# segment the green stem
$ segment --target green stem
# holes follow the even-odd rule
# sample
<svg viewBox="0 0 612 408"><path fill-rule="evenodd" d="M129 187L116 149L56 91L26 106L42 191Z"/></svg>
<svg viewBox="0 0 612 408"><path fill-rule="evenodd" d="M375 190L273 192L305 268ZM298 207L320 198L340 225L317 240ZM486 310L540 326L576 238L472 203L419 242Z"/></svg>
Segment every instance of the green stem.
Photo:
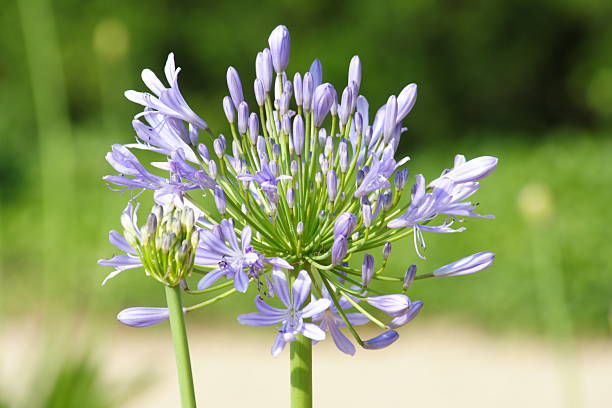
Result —
<svg viewBox="0 0 612 408"><path fill-rule="evenodd" d="M189 351L183 310L181 300L181 295L179 286L171 287L165 285L165 291L170 318L170 323L176 358L181 398L181 404L182 408L196 408L196 404Z"/></svg>
<svg viewBox="0 0 612 408"><path fill-rule="evenodd" d="M302 335L298 335L296 340L290 343L290 363L291 371L290 375L291 385L291 408L312 408L312 344L310 339Z"/></svg>

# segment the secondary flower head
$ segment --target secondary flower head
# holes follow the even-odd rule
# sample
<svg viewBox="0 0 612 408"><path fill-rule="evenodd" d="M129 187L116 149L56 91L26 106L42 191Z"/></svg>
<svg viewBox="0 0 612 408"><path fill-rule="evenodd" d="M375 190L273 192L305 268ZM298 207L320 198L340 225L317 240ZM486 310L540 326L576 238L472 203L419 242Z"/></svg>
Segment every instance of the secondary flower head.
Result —
<svg viewBox="0 0 612 408"><path fill-rule="evenodd" d="M489 266L488 256L477 256L419 276L412 267L405 276L396 275L388 266L392 243L412 234L418 257L426 251L424 233L460 233L466 226L456 227L464 218L492 218L475 212L476 204L466 200L477 192L481 181L497 167L497 158L485 156L469 160L458 154L451 169L442 170L440 176L427 184L423 175L406 169L409 158L397 153L417 98L417 84L407 83L379 107L372 107L362 93L362 76L366 71L358 55L347 61L347 80L338 88L324 80L323 63L315 58L307 72L290 72L290 33L282 24L271 32L267 46L256 57L253 85L244 88L239 72L231 66L227 71L228 94L219 104L228 122L221 134L213 132L203 120L189 108L178 88L178 71L171 53L164 69L170 86L166 88L149 69L143 72L143 80L156 96L130 91L125 96L146 108L133 121L138 143L114 146L106 159L119 174L104 178L117 190L152 190L157 204L193 210L192 236L199 235L197 240L186 239L186 229L172 237L174 222L165 224L156 215L146 227L136 227L135 217L127 216L134 228L126 228L125 239L112 231L110 242L127 253L100 262L116 268L109 278L124 270L142 266L152 275L166 284L182 283L188 293L204 297L224 289L228 290L189 309L199 308L236 293L247 293L248 288L257 285L256 313L239 316L244 324L277 326L279 330L273 355L300 334L319 342L327 331L343 353L354 354L355 347L342 330L365 349L378 349L394 343L399 335L394 329L407 323L419 313L423 303L404 294L421 278L465 274ZM363 341L354 326L367 322L377 325L383 334ZM163 157L147 166L133 152L146 149ZM252 88L257 106L248 106L245 90ZM409 253L396 245L394 252L402 255L409 265ZM285 307L270 307L264 299L274 302L275 296ZM205 145L198 134L203 130L211 136ZM381 311L392 318L388 322L378 320ZM384 255L380 266L370 252ZM190 271L199 275L197 280L185 279ZM394 286L379 285L381 280Z"/></svg>
<svg viewBox="0 0 612 408"><path fill-rule="evenodd" d="M117 269L107 277L107 280L124 270L142 266L146 273L167 286L176 286L191 273L199 240L200 234L195 225L195 219L193 210L189 208L177 208L172 205L165 208L155 204L144 225L138 227L136 209L132 209L131 203L121 216L121 222L124 229L123 237L112 231L110 238L111 242L129 254L98 262L103 266L113 266Z"/></svg>

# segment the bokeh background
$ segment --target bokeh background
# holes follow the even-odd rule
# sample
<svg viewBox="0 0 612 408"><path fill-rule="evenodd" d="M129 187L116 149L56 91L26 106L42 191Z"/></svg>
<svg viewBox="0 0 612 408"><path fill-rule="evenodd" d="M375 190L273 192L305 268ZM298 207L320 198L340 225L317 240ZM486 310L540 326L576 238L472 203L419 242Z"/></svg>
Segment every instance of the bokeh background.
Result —
<svg viewBox="0 0 612 408"><path fill-rule="evenodd" d="M423 406L527 406L612 407L611 268L612 130L612 3L606 0L373 1L148 1L2 0L0 20L0 407L139 407L176 406L174 368L166 326L139 330L120 327L113 317L120 309L135 305L163 305L160 286L138 273L126 273L103 288L99 285L108 271L96 266L96 260L114 253L106 237L129 196L109 191L100 178L112 172L103 157L113 143L127 143L134 137L130 122L138 108L122 97L125 89L143 89L139 73L146 66L160 73L168 52L173 51L182 70L180 87L193 108L214 128L222 130L224 119L220 101L226 93L225 72L230 64L238 69L248 90L256 52L266 46L269 33L278 23L288 25L292 36L291 72L306 70L315 56L322 60L325 81L343 85L351 56L359 54L363 63L362 91L375 107L413 81L419 85L419 95L399 148L412 157L410 169L432 177L451 165L454 154L499 156L500 167L485 181L477 197L483 213L496 214L496 221L473 220L461 236L428 236L427 263L417 259L409 241L395 246L392 263L399 271L415 261L423 272L480 250L497 252L496 265L481 274L461 278L417 282L410 295L427 303L417 322L402 330L402 340L389 351L344 359L322 344L320 353L317 406L347 403L362 407L372 393L378 402L392 397L396 407L417 401ZM285 406L286 361L269 357L270 332L239 327L234 316L251 309L250 297L236 297L189 318L202 402L226 400L225 406L239 406L240 398L262 406ZM249 391L238 394L222 386L240 377ZM360 391L353 401L344 386Z"/></svg>

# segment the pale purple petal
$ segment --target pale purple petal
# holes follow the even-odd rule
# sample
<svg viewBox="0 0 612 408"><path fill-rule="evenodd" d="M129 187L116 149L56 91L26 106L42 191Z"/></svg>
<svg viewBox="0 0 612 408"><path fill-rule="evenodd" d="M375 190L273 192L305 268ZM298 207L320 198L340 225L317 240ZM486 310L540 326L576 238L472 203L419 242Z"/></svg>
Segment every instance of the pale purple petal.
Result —
<svg viewBox="0 0 612 408"><path fill-rule="evenodd" d="M271 349L271 353L273 357L276 357L284 348L286 344L283 334L279 332Z"/></svg>
<svg viewBox="0 0 612 408"><path fill-rule="evenodd" d="M241 324L253 326L269 326L274 325L280 323L284 320L285 316L270 315L257 312L252 313L239 315L237 319Z"/></svg>
<svg viewBox="0 0 612 408"><path fill-rule="evenodd" d="M272 277L274 292L286 307L291 307L291 302L287 280L285 273L281 270L276 268L272 272Z"/></svg>
<svg viewBox="0 0 612 408"><path fill-rule="evenodd" d="M330 325L330 327L328 328L334 342L339 350L346 354L350 355L354 355L356 351L355 347L352 343L340 330L336 325Z"/></svg>
<svg viewBox="0 0 612 408"><path fill-rule="evenodd" d="M317 314L321 313L330 307L332 303L329 299L322 298L312 302L302 309L302 318L309 318Z"/></svg>
<svg viewBox="0 0 612 408"><path fill-rule="evenodd" d="M209 272L199 281L197 286L198 290L203 290L209 287L214 283L222 276L226 274L225 270L220 269L216 269Z"/></svg>
<svg viewBox="0 0 612 408"><path fill-rule="evenodd" d="M313 340L317 341L321 341L325 339L325 332L320 328L316 325L312 323L304 323L302 327L301 333L305 336Z"/></svg>
<svg viewBox="0 0 612 408"><path fill-rule="evenodd" d="M305 300L309 297L310 293L311 285L311 278L305 270L299 272L298 276L293 285L293 289L292 293L293 299L293 306L297 311L301 307Z"/></svg>
<svg viewBox="0 0 612 408"><path fill-rule="evenodd" d="M411 306L406 313L391 320L391 321L387 326L390 328L395 329L400 327L410 322L417 316L421 309L423 305L423 301L414 301Z"/></svg>

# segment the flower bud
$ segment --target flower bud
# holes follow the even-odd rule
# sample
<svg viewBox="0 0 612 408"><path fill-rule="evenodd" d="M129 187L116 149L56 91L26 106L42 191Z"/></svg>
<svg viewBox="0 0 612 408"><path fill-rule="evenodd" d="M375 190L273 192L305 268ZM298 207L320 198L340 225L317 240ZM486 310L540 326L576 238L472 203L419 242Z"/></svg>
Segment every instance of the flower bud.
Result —
<svg viewBox="0 0 612 408"><path fill-rule="evenodd" d="M239 76L235 68L230 66L227 71L227 83L231 98L234 106L238 106L244 99L243 94L242 87Z"/></svg>
<svg viewBox="0 0 612 408"><path fill-rule="evenodd" d="M118 320L125 325L133 327L146 327L160 323L169 319L169 312L167 308L157 307L133 307L122 310L117 316Z"/></svg>
<svg viewBox="0 0 612 408"><path fill-rule="evenodd" d="M343 260L347 253L348 249L348 243L346 237L342 235L338 236L340 237L335 238L331 251L332 252L331 256L333 265L337 265Z"/></svg>
<svg viewBox="0 0 612 408"><path fill-rule="evenodd" d="M319 59L315 59L312 63L310 67L309 72L312 77L313 85L313 89L318 87L322 82L322 67L321 63Z"/></svg>
<svg viewBox="0 0 612 408"><path fill-rule="evenodd" d="M362 283L364 287L368 287L374 275L374 257L370 254L365 254L363 259L362 266Z"/></svg>
<svg viewBox="0 0 612 408"><path fill-rule="evenodd" d="M290 171L292 175L292 176L296 176L298 172L298 164L296 160L293 160L290 165Z"/></svg>
<svg viewBox="0 0 612 408"><path fill-rule="evenodd" d="M480 271L488 267L494 262L495 254L491 252L480 252L461 259L437 269L433 271L433 276L437 277L456 276L468 274Z"/></svg>
<svg viewBox="0 0 612 408"><path fill-rule="evenodd" d="M240 134L242 135L246 134L246 133L248 126L249 111L247 103L243 101L238 106L238 129Z"/></svg>
<svg viewBox="0 0 612 408"><path fill-rule="evenodd" d="M362 211L363 223L366 228L370 228L372 221L372 210L371 205L368 199L364 196L362 200Z"/></svg>
<svg viewBox="0 0 612 408"><path fill-rule="evenodd" d="M224 112L229 123L234 123L235 121L235 108L231 98L229 96L225 96L223 99L223 106Z"/></svg>
<svg viewBox="0 0 612 408"><path fill-rule="evenodd" d="M303 232L304 228L304 226L303 222L299 221L296 227L296 230L298 237L299 235L300 237Z"/></svg>
<svg viewBox="0 0 612 408"><path fill-rule="evenodd" d="M340 169L342 173L346 173L346 172L348 168L349 160L348 153L348 149L346 141L342 140L339 144L338 149L339 158L340 162Z"/></svg>
<svg viewBox="0 0 612 408"><path fill-rule="evenodd" d="M332 170L327 173L327 190L329 202L334 203L337 196L337 188L338 180L336 174L334 170Z"/></svg>
<svg viewBox="0 0 612 408"><path fill-rule="evenodd" d="M390 190L385 192L380 195L381 204L383 207L384 211L388 211L390 210L392 206L393 194Z"/></svg>
<svg viewBox="0 0 612 408"><path fill-rule="evenodd" d="M299 72L294 75L293 85L295 101L297 106L302 106L302 97L303 95L302 90L303 92L302 83L302 78Z"/></svg>
<svg viewBox="0 0 612 408"><path fill-rule="evenodd" d="M399 334L393 330L388 331L383 333L371 339L363 341L363 348L372 350L385 348L393 343L399 338Z"/></svg>
<svg viewBox="0 0 612 408"><path fill-rule="evenodd" d="M363 121L361 113L357 112L356 112L354 116L354 120L353 120L355 127L355 131L358 135L361 134L362 134L363 128Z"/></svg>
<svg viewBox="0 0 612 408"><path fill-rule="evenodd" d="M312 99L314 91L314 87L312 77L309 71L304 75L303 84L303 107L306 112L312 111Z"/></svg>
<svg viewBox="0 0 612 408"><path fill-rule="evenodd" d="M360 186L362 183L365 177L365 173L363 170L359 170L357 173L356 178L356 186Z"/></svg>
<svg viewBox="0 0 612 408"><path fill-rule="evenodd" d="M341 126L345 126L351 113L352 113L351 108L353 104L353 96L351 87L346 87L342 93L341 104L338 110L339 121Z"/></svg>
<svg viewBox="0 0 612 408"><path fill-rule="evenodd" d="M406 117L413 107L416 101L417 93L417 85L413 83L408 85L402 90L398 96L397 101L398 106L397 117L397 122L399 123Z"/></svg>
<svg viewBox="0 0 612 408"><path fill-rule="evenodd" d="M356 224L356 216L353 214L348 212L344 212L337 217L334 224L333 233L335 238L341 235L346 237L350 236L355 228Z"/></svg>
<svg viewBox="0 0 612 408"><path fill-rule="evenodd" d="M319 171L315 173L315 182L318 186L319 185L322 183L322 175Z"/></svg>
<svg viewBox="0 0 612 408"><path fill-rule="evenodd" d="M279 102L279 111L281 116L285 115L287 114L289 110L289 106L291 98L291 97L290 93L285 90L281 95Z"/></svg>
<svg viewBox="0 0 612 408"><path fill-rule="evenodd" d="M268 40L274 70L279 74L285 70L288 64L290 52L290 35L287 27L283 25L278 25L272 32Z"/></svg>
<svg viewBox="0 0 612 408"><path fill-rule="evenodd" d="M313 100L314 126L318 128L321 126L325 118L329 112L334 101L334 93L335 93L331 84L326 83L318 86L314 91Z"/></svg>
<svg viewBox="0 0 612 408"><path fill-rule="evenodd" d="M404 292L408 290L410 286L416 275L417 268L415 264L412 264L407 270L404 276L402 288Z"/></svg>
<svg viewBox="0 0 612 408"><path fill-rule="evenodd" d="M272 84L273 75L272 60L270 50L266 48L256 56L256 76L261 82L265 91L266 92L270 92ZM262 103L260 106L264 104Z"/></svg>
<svg viewBox="0 0 612 408"><path fill-rule="evenodd" d="M250 114L249 119L249 138L252 145L256 145L257 138L259 135L259 120L257 114L253 112L253 113Z"/></svg>
<svg viewBox="0 0 612 408"><path fill-rule="evenodd" d="M293 147L296 155L301 156L303 152L304 142L304 122L301 115L296 115L293 121Z"/></svg>
<svg viewBox="0 0 612 408"><path fill-rule="evenodd" d="M283 132L289 136L289 140L291 140L291 134L292 136L291 127L291 120L288 114L286 112L282 118L281 126L283 130Z"/></svg>
<svg viewBox="0 0 612 408"><path fill-rule="evenodd" d="M220 136L213 141L213 146L215 153L220 160L223 156L225 152L226 146L226 141L224 136L222 135L218 135Z"/></svg>
<svg viewBox="0 0 612 408"><path fill-rule="evenodd" d="M290 209L293 209L295 200L295 193L293 188L291 187L289 187L286 192L286 197L287 203Z"/></svg>
<svg viewBox="0 0 612 408"><path fill-rule="evenodd" d="M263 107L265 103L265 93L264 86L262 82L258 77L254 81L254 92L257 103L258 106Z"/></svg>
<svg viewBox="0 0 612 408"><path fill-rule="evenodd" d="M384 142L387 143L393 138L395 130L397 124L396 120L397 114L397 101L395 96L391 95L388 99L387 103L385 107L384 126Z"/></svg>
<svg viewBox="0 0 612 408"><path fill-rule="evenodd" d="M348 78L348 83L349 87L353 82L355 85L357 93L361 83L362 71L361 64L360 60L358 56L353 56L351 60L349 65ZM355 96L356 98L356 93Z"/></svg>
<svg viewBox="0 0 612 408"><path fill-rule="evenodd" d="M280 155L281 153L281 149L280 145L276 144L275 143L272 147L272 153L275 157L277 160Z"/></svg>
<svg viewBox="0 0 612 408"><path fill-rule="evenodd" d="M399 170L395 173L394 177L394 181L396 188L398 191L402 191L404 188L406 184L408 177L408 170L407 168Z"/></svg>
<svg viewBox="0 0 612 408"><path fill-rule="evenodd" d="M198 152L204 161L209 161L210 159L210 154L208 149L207 146L202 143L200 145L199 143L197 150L199 151Z"/></svg>
<svg viewBox="0 0 612 408"><path fill-rule="evenodd" d="M214 160L210 160L208 163L208 171L209 175L212 179L216 179L218 174L217 166L215 161Z"/></svg>
<svg viewBox="0 0 612 408"><path fill-rule="evenodd" d="M388 241L384 243L383 250L383 256L384 260L387 260L389 257L391 253L392 247L391 243Z"/></svg>
<svg viewBox="0 0 612 408"><path fill-rule="evenodd" d="M224 215L226 211L227 202L226 201L226 197L224 192L222 188L218 185L216 187L215 185L214 195L214 199L217 209L221 215Z"/></svg>

